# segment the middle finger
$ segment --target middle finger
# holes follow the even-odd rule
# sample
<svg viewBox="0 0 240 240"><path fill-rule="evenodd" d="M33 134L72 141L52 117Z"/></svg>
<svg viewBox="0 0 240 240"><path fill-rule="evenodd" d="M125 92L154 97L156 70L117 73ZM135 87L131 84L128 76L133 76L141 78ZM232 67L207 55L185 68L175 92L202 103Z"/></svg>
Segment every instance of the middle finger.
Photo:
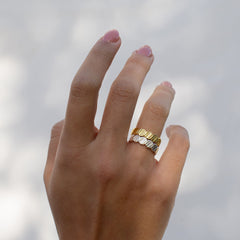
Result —
<svg viewBox="0 0 240 240"><path fill-rule="evenodd" d="M111 87L105 108L100 129L98 136L102 136L106 139L111 139L112 142L123 144L126 144L129 129L132 117L136 104L137 99L144 79L149 70L152 63L154 59L151 48L149 46L145 46L134 52L133 53L126 63L123 69L113 83Z"/></svg>

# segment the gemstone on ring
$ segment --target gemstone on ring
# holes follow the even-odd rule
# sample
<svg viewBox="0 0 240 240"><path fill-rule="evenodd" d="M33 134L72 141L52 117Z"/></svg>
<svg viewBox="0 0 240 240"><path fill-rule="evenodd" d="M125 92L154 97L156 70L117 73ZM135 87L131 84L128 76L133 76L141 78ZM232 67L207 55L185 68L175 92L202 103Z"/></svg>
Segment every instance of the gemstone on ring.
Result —
<svg viewBox="0 0 240 240"><path fill-rule="evenodd" d="M140 137L139 139L139 143L143 145L147 143L145 142L149 141L144 137Z"/></svg>
<svg viewBox="0 0 240 240"><path fill-rule="evenodd" d="M153 135L151 139L154 143L155 142L158 140L158 136L154 135Z"/></svg>
<svg viewBox="0 0 240 240"><path fill-rule="evenodd" d="M145 145L146 146L149 148L151 148L153 146L153 142L150 140L148 140Z"/></svg>
<svg viewBox="0 0 240 240"><path fill-rule="evenodd" d="M139 135L135 135L133 138L134 143L135 142L138 142L140 137Z"/></svg>
<svg viewBox="0 0 240 240"><path fill-rule="evenodd" d="M153 144L153 147L152 145L151 150L155 152L158 148L159 147L155 144Z"/></svg>
<svg viewBox="0 0 240 240"><path fill-rule="evenodd" d="M153 137L153 133L149 131L148 131L146 135L145 133L145 137L148 139L151 139Z"/></svg>
<svg viewBox="0 0 240 240"><path fill-rule="evenodd" d="M138 135L142 137L148 132L144 129L140 129Z"/></svg>

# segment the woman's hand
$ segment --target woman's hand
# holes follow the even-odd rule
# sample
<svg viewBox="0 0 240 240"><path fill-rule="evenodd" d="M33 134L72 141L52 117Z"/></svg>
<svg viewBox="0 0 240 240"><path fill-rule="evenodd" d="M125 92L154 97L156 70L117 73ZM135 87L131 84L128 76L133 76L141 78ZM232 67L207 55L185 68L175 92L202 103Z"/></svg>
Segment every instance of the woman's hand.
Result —
<svg viewBox="0 0 240 240"><path fill-rule="evenodd" d="M71 87L65 119L53 126L46 165L44 173L44 180L48 197L60 240L111 240L153 240L162 238L172 210L182 171L189 147L189 140L187 131L182 127L174 125L167 128L169 142L159 162L155 160L153 152L142 144L127 141L130 124L142 83L154 59L150 47L146 46L132 54L111 87L99 131L93 124L97 106L98 92L105 74L121 44L120 38L117 31L113 30L97 41L90 52L74 78ZM156 135L160 136L169 112L175 92L170 83L164 82L156 87L152 95L146 102L136 127L147 129Z"/></svg>

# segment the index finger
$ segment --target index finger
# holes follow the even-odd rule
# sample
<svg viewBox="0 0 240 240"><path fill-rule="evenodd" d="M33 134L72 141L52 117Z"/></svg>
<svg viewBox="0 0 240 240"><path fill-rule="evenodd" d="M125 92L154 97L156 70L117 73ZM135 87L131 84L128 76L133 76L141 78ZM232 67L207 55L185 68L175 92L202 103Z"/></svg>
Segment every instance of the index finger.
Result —
<svg viewBox="0 0 240 240"><path fill-rule="evenodd" d="M75 145L85 145L92 141L95 136L94 119L96 113L98 94L103 79L113 59L121 44L121 40L117 30L112 30L107 33L100 39L96 43L91 50L75 76L72 83L68 102L63 133L63 137L67 137L67 141Z"/></svg>

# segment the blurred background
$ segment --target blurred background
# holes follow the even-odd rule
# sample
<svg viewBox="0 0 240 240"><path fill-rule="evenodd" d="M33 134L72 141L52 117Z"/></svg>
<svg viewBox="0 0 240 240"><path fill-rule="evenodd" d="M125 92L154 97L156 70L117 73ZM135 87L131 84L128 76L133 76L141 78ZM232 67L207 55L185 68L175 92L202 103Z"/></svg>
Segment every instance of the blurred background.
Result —
<svg viewBox="0 0 240 240"><path fill-rule="evenodd" d="M33 240L58 239L43 184L43 174L51 128L54 123L64 118L70 85L73 77L94 43L108 30L117 29L120 33L122 45L105 78L100 92L98 109L96 117L96 126L99 127L107 95L111 84L122 68L125 62L134 50L146 44L151 45L155 60L142 88L132 122L131 129L135 126L144 104L156 86L163 81L170 81L177 92L167 124L180 124L186 127L190 133L191 147L184 170L175 206L164 239L200 240L204 239L219 240L240 240L240 180L239 173L240 167L239 154L240 132L239 124L240 120L239 99L240 101L239 61L240 47L239 14L240 2L236 0L151 0L113 1L105 0L33 1L0 0L0 178L0 240ZM160 156L168 140L163 132L163 142L157 158Z"/></svg>

